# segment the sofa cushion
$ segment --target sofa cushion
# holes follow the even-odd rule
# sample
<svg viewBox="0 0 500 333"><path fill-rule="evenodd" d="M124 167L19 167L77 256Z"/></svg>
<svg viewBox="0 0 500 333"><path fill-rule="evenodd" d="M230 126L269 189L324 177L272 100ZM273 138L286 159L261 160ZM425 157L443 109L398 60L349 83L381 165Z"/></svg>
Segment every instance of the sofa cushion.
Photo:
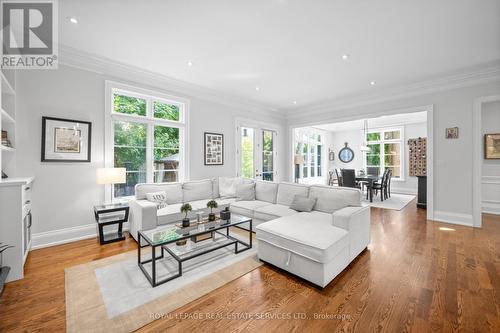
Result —
<svg viewBox="0 0 500 333"><path fill-rule="evenodd" d="M292 202L295 196L295 195L308 196L309 191L309 187L306 185L291 183L279 183L278 191L277 196L277 203L282 205L289 206Z"/></svg>
<svg viewBox="0 0 500 333"><path fill-rule="evenodd" d="M255 200L255 186L254 182L249 184L238 184L236 187L236 200L239 201L250 201Z"/></svg>
<svg viewBox="0 0 500 333"><path fill-rule="evenodd" d="M253 218L255 209L259 208L264 206L271 205L270 203L262 201L254 200L252 201L237 201L231 204L230 206L230 210L234 213Z"/></svg>
<svg viewBox="0 0 500 333"><path fill-rule="evenodd" d="M184 217L184 213L180 212L180 209L182 205L182 203L177 203L179 204L173 204L166 207L158 210L157 214L158 224L159 225L167 224L181 221Z"/></svg>
<svg viewBox="0 0 500 333"><path fill-rule="evenodd" d="M270 205L263 206L255 209L254 213L254 217L261 220L268 221L281 217L296 214L298 212L286 206L278 204L272 204Z"/></svg>
<svg viewBox="0 0 500 333"><path fill-rule="evenodd" d="M311 212L316 203L317 198L311 198L303 196L297 195L296 194L289 208L300 212Z"/></svg>
<svg viewBox="0 0 500 333"><path fill-rule="evenodd" d="M293 215L279 218L256 226L256 231L257 239L320 263L325 263L329 262L340 252L344 249L349 246L348 232L345 230L332 225L331 219L325 219L324 216L301 212Z"/></svg>
<svg viewBox="0 0 500 333"><path fill-rule="evenodd" d="M192 181L183 183L182 187L183 189L183 202L189 202L199 200L207 199L208 200L213 198L213 187L212 180L208 179L204 179L206 180Z"/></svg>
<svg viewBox="0 0 500 333"><path fill-rule="evenodd" d="M236 197L236 186L240 184L249 183L253 183L253 181L252 180L239 177L219 177L218 185L219 191L219 196L222 198L229 198Z"/></svg>
<svg viewBox="0 0 500 333"><path fill-rule="evenodd" d="M309 197L313 198L317 198L314 210L324 212L330 214L339 209L349 206L361 206L361 193L358 189L342 187L333 187L317 185L314 185L310 187Z"/></svg>
<svg viewBox="0 0 500 333"><path fill-rule="evenodd" d="M145 183L141 184L137 184L135 187L135 195L137 200L146 199L146 193L152 193L161 191L165 191L166 195L166 200L169 205L183 202L183 192L181 183Z"/></svg>
<svg viewBox="0 0 500 333"><path fill-rule="evenodd" d="M255 196L256 200L264 201L275 204L276 202L277 195L278 189L279 184L277 183L266 181L256 181L255 184L256 184L255 191Z"/></svg>

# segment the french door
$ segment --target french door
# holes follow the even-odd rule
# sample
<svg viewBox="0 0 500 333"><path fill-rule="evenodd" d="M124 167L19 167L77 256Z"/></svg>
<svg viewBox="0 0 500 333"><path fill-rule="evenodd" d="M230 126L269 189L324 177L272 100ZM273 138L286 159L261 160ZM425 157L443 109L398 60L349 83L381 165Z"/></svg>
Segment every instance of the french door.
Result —
<svg viewBox="0 0 500 333"><path fill-rule="evenodd" d="M252 126L241 124L237 126L237 145L236 149L237 163L237 176L268 181L275 181L277 176L276 163L276 145L277 132L275 130L262 128L258 126Z"/></svg>

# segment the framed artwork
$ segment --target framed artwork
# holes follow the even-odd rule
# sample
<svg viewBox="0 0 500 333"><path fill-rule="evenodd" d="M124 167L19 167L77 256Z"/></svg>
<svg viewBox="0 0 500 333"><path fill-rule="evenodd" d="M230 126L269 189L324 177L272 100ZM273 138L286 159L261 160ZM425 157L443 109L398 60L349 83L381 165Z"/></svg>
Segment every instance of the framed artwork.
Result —
<svg viewBox="0 0 500 333"><path fill-rule="evenodd" d="M484 137L484 154L485 154L484 158L487 159L500 159L500 133L493 133L491 134L485 134Z"/></svg>
<svg viewBox="0 0 500 333"><path fill-rule="evenodd" d="M224 165L224 141L223 134L204 132L204 152L205 158L204 165Z"/></svg>
<svg viewBox="0 0 500 333"><path fill-rule="evenodd" d="M91 129L92 125L90 122L75 120L47 117L42 117L42 143L41 162L91 162Z"/></svg>
<svg viewBox="0 0 500 333"><path fill-rule="evenodd" d="M459 135L459 128L457 127L453 127L451 128L446 128L446 132L445 137L447 139L458 139Z"/></svg>

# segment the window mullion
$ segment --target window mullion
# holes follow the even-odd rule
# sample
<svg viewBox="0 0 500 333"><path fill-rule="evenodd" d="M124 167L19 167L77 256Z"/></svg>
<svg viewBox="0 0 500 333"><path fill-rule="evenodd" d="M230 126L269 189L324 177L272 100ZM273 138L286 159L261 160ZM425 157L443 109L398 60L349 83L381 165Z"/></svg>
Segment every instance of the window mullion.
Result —
<svg viewBox="0 0 500 333"><path fill-rule="evenodd" d="M150 118L147 125L147 138L146 161L146 176L147 182L151 183L154 182L154 160L153 162L154 156L154 123L152 119L153 112L152 109L152 99L148 97L146 107L147 105L147 117Z"/></svg>

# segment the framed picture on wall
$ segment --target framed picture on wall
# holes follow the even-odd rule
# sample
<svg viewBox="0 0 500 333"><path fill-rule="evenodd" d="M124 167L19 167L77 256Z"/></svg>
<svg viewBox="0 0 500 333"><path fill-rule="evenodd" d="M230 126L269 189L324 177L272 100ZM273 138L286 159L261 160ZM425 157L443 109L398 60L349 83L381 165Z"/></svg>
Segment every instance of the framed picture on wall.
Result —
<svg viewBox="0 0 500 333"><path fill-rule="evenodd" d="M484 158L487 159L500 159L500 133L493 133L491 134L485 134L484 137L484 154L485 154Z"/></svg>
<svg viewBox="0 0 500 333"><path fill-rule="evenodd" d="M92 125L90 122L50 117L42 117L42 141L41 162L91 162L91 129Z"/></svg>
<svg viewBox="0 0 500 333"><path fill-rule="evenodd" d="M223 134L204 132L204 152L205 158L204 165L224 165L224 139Z"/></svg>

